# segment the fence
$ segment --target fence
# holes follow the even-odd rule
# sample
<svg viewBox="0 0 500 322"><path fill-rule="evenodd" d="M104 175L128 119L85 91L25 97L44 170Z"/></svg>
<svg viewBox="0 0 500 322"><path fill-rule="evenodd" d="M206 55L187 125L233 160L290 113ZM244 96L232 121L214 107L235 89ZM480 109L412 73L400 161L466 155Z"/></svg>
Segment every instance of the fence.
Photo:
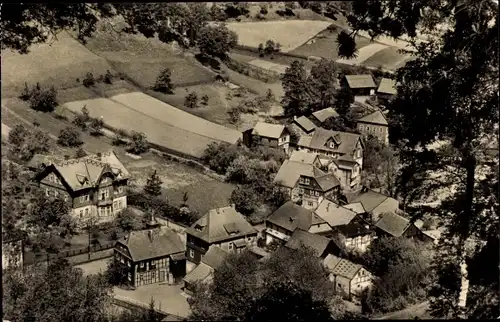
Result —
<svg viewBox="0 0 500 322"><path fill-rule="evenodd" d="M145 304L145 303L115 294L112 301L114 305L115 305L131 310L129 309L149 310L149 304ZM186 318L173 314L169 313L160 308L155 308L155 311L160 314L163 315L163 318L172 317L180 321L182 321Z"/></svg>
<svg viewBox="0 0 500 322"><path fill-rule="evenodd" d="M31 265L52 260L59 258L69 258L73 264L80 264L88 261L88 257L83 256L81 260L71 260L72 257L76 257L80 255L84 254L88 255L90 249L90 254L96 254L92 257L91 261L100 259L110 257L110 253L105 251L112 249L117 241L113 241L99 245L95 245L90 247L85 247L63 251L62 252L53 254L49 253L29 253L25 254L24 265ZM30 254L34 256L30 256Z"/></svg>

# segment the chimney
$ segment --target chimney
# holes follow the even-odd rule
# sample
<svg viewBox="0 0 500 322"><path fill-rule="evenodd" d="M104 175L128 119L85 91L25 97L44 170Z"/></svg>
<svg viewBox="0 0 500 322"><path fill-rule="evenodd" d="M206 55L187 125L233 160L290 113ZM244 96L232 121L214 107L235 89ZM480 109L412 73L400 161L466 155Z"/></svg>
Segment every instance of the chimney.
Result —
<svg viewBox="0 0 500 322"><path fill-rule="evenodd" d="M153 242L153 231L151 228L148 232L148 236L150 240L150 242Z"/></svg>
<svg viewBox="0 0 500 322"><path fill-rule="evenodd" d="M294 218L290 217L289 220L290 222L294 222Z"/></svg>

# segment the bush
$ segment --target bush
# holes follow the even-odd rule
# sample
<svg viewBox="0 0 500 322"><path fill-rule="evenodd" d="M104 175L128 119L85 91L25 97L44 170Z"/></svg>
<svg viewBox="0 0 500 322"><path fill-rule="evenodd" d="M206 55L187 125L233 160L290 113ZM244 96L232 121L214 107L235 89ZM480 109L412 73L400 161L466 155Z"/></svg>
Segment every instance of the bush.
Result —
<svg viewBox="0 0 500 322"><path fill-rule="evenodd" d="M82 145L83 141L81 140L81 136L79 131L72 127L65 127L67 128L61 130L57 142L59 145L67 147L78 147Z"/></svg>
<svg viewBox="0 0 500 322"><path fill-rule="evenodd" d="M112 82L114 77L108 69L103 77L103 82L108 84L112 84Z"/></svg>
<svg viewBox="0 0 500 322"><path fill-rule="evenodd" d="M58 105L57 98L57 92L53 86L48 89L42 89L38 83L35 88L31 90L28 98L31 108L37 111L48 112L53 112Z"/></svg>
<svg viewBox="0 0 500 322"><path fill-rule="evenodd" d="M263 15L267 15L268 13L268 8L266 4L262 4L260 7L260 13Z"/></svg>
<svg viewBox="0 0 500 322"><path fill-rule="evenodd" d="M171 79L171 70L167 68L164 68L160 73L153 88L154 91L160 92L166 94L173 94L173 85Z"/></svg>
<svg viewBox="0 0 500 322"><path fill-rule="evenodd" d="M27 83L25 81L25 86L19 98L24 101L28 101L31 96L31 90L29 88Z"/></svg>
<svg viewBox="0 0 500 322"><path fill-rule="evenodd" d="M130 142L128 151L134 154L138 155L144 153L148 151L149 147L148 143L146 139L146 135L143 133L132 131L131 138L131 142Z"/></svg>
<svg viewBox="0 0 500 322"><path fill-rule="evenodd" d="M186 96L185 99L184 105L189 108L193 109L198 107L198 97L196 93L197 92L192 92Z"/></svg>
<svg viewBox="0 0 500 322"><path fill-rule="evenodd" d="M16 146L20 146L25 142L26 138L29 134L29 132L24 125L17 125L13 127L9 133L8 138L8 142L13 145Z"/></svg>
<svg viewBox="0 0 500 322"><path fill-rule="evenodd" d="M224 10L219 4L215 3L214 2L212 6L210 9L210 15L214 21L225 21L227 18L227 16Z"/></svg>
<svg viewBox="0 0 500 322"><path fill-rule="evenodd" d="M126 232L137 230L144 228L143 219L141 216L139 216L127 208L120 212L117 216L115 220L116 220L116 225L121 229Z"/></svg>
<svg viewBox="0 0 500 322"><path fill-rule="evenodd" d="M209 98L208 95L207 96L206 94L202 96L201 100L201 104L206 106L207 105L208 105Z"/></svg>
<svg viewBox="0 0 500 322"><path fill-rule="evenodd" d="M256 19L261 20L266 20L266 19L265 15L261 13L257 13L255 16Z"/></svg>
<svg viewBox="0 0 500 322"><path fill-rule="evenodd" d="M128 267L125 265L119 262L113 258L111 258L108 263L106 274L107 279L110 284L113 285L117 286L126 284L128 281Z"/></svg>
<svg viewBox="0 0 500 322"><path fill-rule="evenodd" d="M86 87L90 87L95 85L96 81L93 74L89 72L88 72L85 76L82 82L82 84Z"/></svg>
<svg viewBox="0 0 500 322"><path fill-rule="evenodd" d="M214 143L209 144L205 151L202 158L209 168L213 170L219 174L224 175L231 164L237 157L243 154L242 149L238 146L230 144L225 142L221 143Z"/></svg>
<svg viewBox="0 0 500 322"><path fill-rule="evenodd" d="M76 152L75 153L75 158L81 158L87 156L87 154L82 148L78 148Z"/></svg>
<svg viewBox="0 0 500 322"><path fill-rule="evenodd" d="M115 132L115 136L113 139L112 144L116 146L118 146L126 144L125 138L128 136L126 130L122 129L117 129Z"/></svg>
<svg viewBox="0 0 500 322"><path fill-rule="evenodd" d="M91 131L90 134L95 136L99 136L102 135L102 130L104 126L104 123L102 119L100 118L95 118L91 120L90 127Z"/></svg>
<svg viewBox="0 0 500 322"><path fill-rule="evenodd" d="M233 107L227 112L229 116L229 122L234 125L236 125L240 124L241 120L241 110L237 107Z"/></svg>

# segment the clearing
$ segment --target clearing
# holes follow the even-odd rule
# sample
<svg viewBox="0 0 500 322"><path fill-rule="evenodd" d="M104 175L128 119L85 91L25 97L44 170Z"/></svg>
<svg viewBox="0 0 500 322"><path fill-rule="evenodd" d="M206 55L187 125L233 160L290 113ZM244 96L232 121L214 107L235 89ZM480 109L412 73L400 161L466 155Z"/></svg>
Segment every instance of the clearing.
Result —
<svg viewBox="0 0 500 322"><path fill-rule="evenodd" d="M338 59L338 48L337 35L343 30L339 28L332 25L330 28L332 30L324 30L319 33L313 38L304 43L300 46L289 53L299 55L320 57L334 60ZM368 38L357 36L356 39L357 48L359 49L370 44L370 40Z"/></svg>
<svg viewBox="0 0 500 322"><path fill-rule="evenodd" d="M227 23L227 27L231 30L235 31L238 35L238 43L241 45L257 48L261 42L264 44L268 39L280 43L282 52L289 52L300 46L329 26L331 22L316 20L285 20L283 21L242 22Z"/></svg>

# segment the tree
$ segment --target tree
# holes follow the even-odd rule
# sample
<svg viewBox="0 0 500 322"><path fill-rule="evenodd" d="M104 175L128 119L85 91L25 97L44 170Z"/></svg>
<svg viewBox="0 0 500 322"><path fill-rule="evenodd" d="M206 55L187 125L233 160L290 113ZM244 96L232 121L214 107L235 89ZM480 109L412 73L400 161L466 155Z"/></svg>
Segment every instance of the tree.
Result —
<svg viewBox="0 0 500 322"><path fill-rule="evenodd" d="M81 158L87 156L87 154L84 149L80 148L79 147L75 153L75 158Z"/></svg>
<svg viewBox="0 0 500 322"><path fill-rule="evenodd" d="M108 84L112 84L114 76L112 74L108 69L104 75L103 79L104 83Z"/></svg>
<svg viewBox="0 0 500 322"><path fill-rule="evenodd" d="M173 94L173 85L171 79L171 70L167 68L164 68L160 73L153 88L153 90L164 93L165 94Z"/></svg>
<svg viewBox="0 0 500 322"><path fill-rule="evenodd" d="M267 5L264 4L260 6L260 13L264 15L267 15L268 11L268 9Z"/></svg>
<svg viewBox="0 0 500 322"><path fill-rule="evenodd" d="M107 317L107 312L112 300L112 290L103 274L83 276L83 270L73 267L66 259L59 259L50 263L48 268L39 267L41 264L25 267L24 271L10 270L4 271L3 278L3 318L13 321L19 321L34 320L42 322L57 321L63 317L67 320L76 321L105 321Z"/></svg>
<svg viewBox="0 0 500 322"><path fill-rule="evenodd" d="M82 146L83 142L79 131L72 127L66 127L60 131L60 134L58 138L57 143L62 146L71 147L77 147Z"/></svg>
<svg viewBox="0 0 500 322"><path fill-rule="evenodd" d="M213 21L217 21L221 22L226 20L227 18L226 14L224 10L221 6L221 5L217 3L213 3L210 9L210 15Z"/></svg>
<svg viewBox="0 0 500 322"><path fill-rule="evenodd" d="M336 116L332 116L328 118L323 122L322 127L328 130L346 132L352 132L353 130L345 124L346 122L344 117L340 115Z"/></svg>
<svg viewBox="0 0 500 322"><path fill-rule="evenodd" d="M314 109L323 109L332 106L335 101L336 88L337 84L337 75L338 73L336 65L334 61L325 59L321 59L320 61L313 65L311 69L310 78L314 92L315 93L313 97L315 98Z"/></svg>
<svg viewBox="0 0 500 322"><path fill-rule="evenodd" d="M106 273L107 280L110 284L115 286L124 285L128 283L128 275L129 269L127 265L123 264L113 257L108 261Z"/></svg>
<svg viewBox="0 0 500 322"><path fill-rule="evenodd" d="M17 125L9 132L9 136L8 141L13 145L12 150L15 156L24 161L28 161L32 158L34 154L40 153L41 154L49 152L51 145L50 139L45 132L36 129L32 130L27 130L23 125Z"/></svg>
<svg viewBox="0 0 500 322"><path fill-rule="evenodd" d="M341 115L347 115L351 107L355 100L354 101L354 96L351 90L347 87L341 87L335 94L334 98L335 100L336 111Z"/></svg>
<svg viewBox="0 0 500 322"><path fill-rule="evenodd" d="M244 2L229 2L231 3L226 3L225 13L228 18L237 18L241 16L245 16L249 14L250 10L249 9L249 4Z"/></svg>
<svg viewBox="0 0 500 322"><path fill-rule="evenodd" d="M28 130L26 130L25 126L21 125L17 125L13 127L9 133L8 138L8 142L13 145L16 146L20 146L25 143L26 138L29 134Z"/></svg>
<svg viewBox="0 0 500 322"><path fill-rule="evenodd" d="M224 175L231 164L238 156L242 154L240 147L225 142L219 143L213 143L209 144L205 150L202 158L207 165L213 170L220 174Z"/></svg>
<svg viewBox="0 0 500 322"><path fill-rule="evenodd" d="M132 136L131 141L129 145L129 150L130 152L138 155L148 151L149 147L148 148L148 143L146 139L146 135L145 134L140 132L132 131L131 136Z"/></svg>
<svg viewBox="0 0 500 322"><path fill-rule="evenodd" d="M266 93L266 99L269 101L274 101L276 98L272 90L270 89L268 89Z"/></svg>
<svg viewBox="0 0 500 322"><path fill-rule="evenodd" d="M157 174L156 169L147 180L147 182L144 188L144 192L149 195L152 196L156 197L161 195L161 186L163 183L160 178Z"/></svg>
<svg viewBox="0 0 500 322"><path fill-rule="evenodd" d="M53 86L47 89L41 89L38 83L36 88L32 90L29 99L30 107L36 111L49 112L53 112L58 105L57 96L57 91Z"/></svg>
<svg viewBox="0 0 500 322"><path fill-rule="evenodd" d="M142 222L142 218L140 218L134 213L129 209L125 209L118 214L116 218L116 222L119 227L125 231L128 232L141 229L143 226Z"/></svg>
<svg viewBox="0 0 500 322"><path fill-rule="evenodd" d="M362 29L370 32L373 37L383 34L398 37L405 35L414 40L418 33L431 35L426 43L412 43L416 50L415 58L397 71L398 94L390 106L391 132L391 141L406 140L401 154L407 178L418 180L430 192L440 188L453 187L455 192L444 198L435 211L442 220L448 231L438 247L439 259L434 265L439 277L431 291L431 311L434 316L456 317L463 314L457 304L459 294L460 272L459 265L465 259L481 249L466 250L465 246L472 235L483 234L491 229L490 222L479 219L491 217L498 202L494 202L479 188L483 183L483 179L478 177L478 171L482 171L486 177L495 171L493 167L483 163L485 143L495 136L495 127L499 119L497 106L498 96L498 38L497 27L498 5L492 1L477 2L467 1L451 3L424 1L413 7L410 12L400 11L408 4L387 2L353 3L353 14L349 16L349 22L354 30ZM440 141L447 142L440 148L432 150L425 147ZM446 22L446 28L437 29L436 24ZM490 294L499 293L490 288ZM489 311L493 319L495 312Z"/></svg>
<svg viewBox="0 0 500 322"><path fill-rule="evenodd" d="M246 321L261 321L268 320L272 317L275 317L277 312L280 312L280 318L287 321L334 321L331 314L328 304L323 300L313 300L311 292L299 288L294 282L279 282L277 283L270 283L265 286L266 292L259 298L251 303L252 309L248 310Z"/></svg>
<svg viewBox="0 0 500 322"><path fill-rule="evenodd" d="M208 95L207 96L206 94L202 96L201 99L201 104L206 106L207 105L208 105L209 98Z"/></svg>
<svg viewBox="0 0 500 322"><path fill-rule="evenodd" d="M91 131L90 134L93 135L97 136L102 135L102 130L104 126L104 122L103 122L102 118L93 118L90 123L90 127Z"/></svg>
<svg viewBox="0 0 500 322"><path fill-rule="evenodd" d="M94 76L91 72L87 72L85 76L82 81L82 84L86 87L90 87L95 86L96 80Z"/></svg>
<svg viewBox="0 0 500 322"><path fill-rule="evenodd" d="M253 189L252 185L246 184L248 185L239 185L232 193L230 198L230 202L235 205L235 209L239 212L245 215L249 215L253 213L261 203L259 196L255 194L254 187Z"/></svg>
<svg viewBox="0 0 500 322"><path fill-rule="evenodd" d="M198 107L198 97L196 93L197 92L190 92L185 98L185 100L184 105L189 108L193 109Z"/></svg>
<svg viewBox="0 0 500 322"><path fill-rule="evenodd" d="M201 29L198 36L197 43L200 51L202 55L218 58L222 60L226 60L228 52L237 45L238 38L237 34L233 31L229 30L225 25L220 25L218 26L206 26Z"/></svg>
<svg viewBox="0 0 500 322"><path fill-rule="evenodd" d="M241 121L241 110L237 107L233 107L227 112L229 117L229 122L234 125L239 125L239 124Z"/></svg>
<svg viewBox="0 0 500 322"><path fill-rule="evenodd" d="M290 67L286 68L285 72L281 77L284 93L281 103L283 105L285 114L288 116L302 115L307 111L311 103L310 86L304 64L298 61L294 61Z"/></svg>
<svg viewBox="0 0 500 322"><path fill-rule="evenodd" d="M274 53L277 52L281 51L280 50L281 45L280 44L269 39L270 40L267 40L264 47L263 48L263 53L267 55L270 55L272 59Z"/></svg>

